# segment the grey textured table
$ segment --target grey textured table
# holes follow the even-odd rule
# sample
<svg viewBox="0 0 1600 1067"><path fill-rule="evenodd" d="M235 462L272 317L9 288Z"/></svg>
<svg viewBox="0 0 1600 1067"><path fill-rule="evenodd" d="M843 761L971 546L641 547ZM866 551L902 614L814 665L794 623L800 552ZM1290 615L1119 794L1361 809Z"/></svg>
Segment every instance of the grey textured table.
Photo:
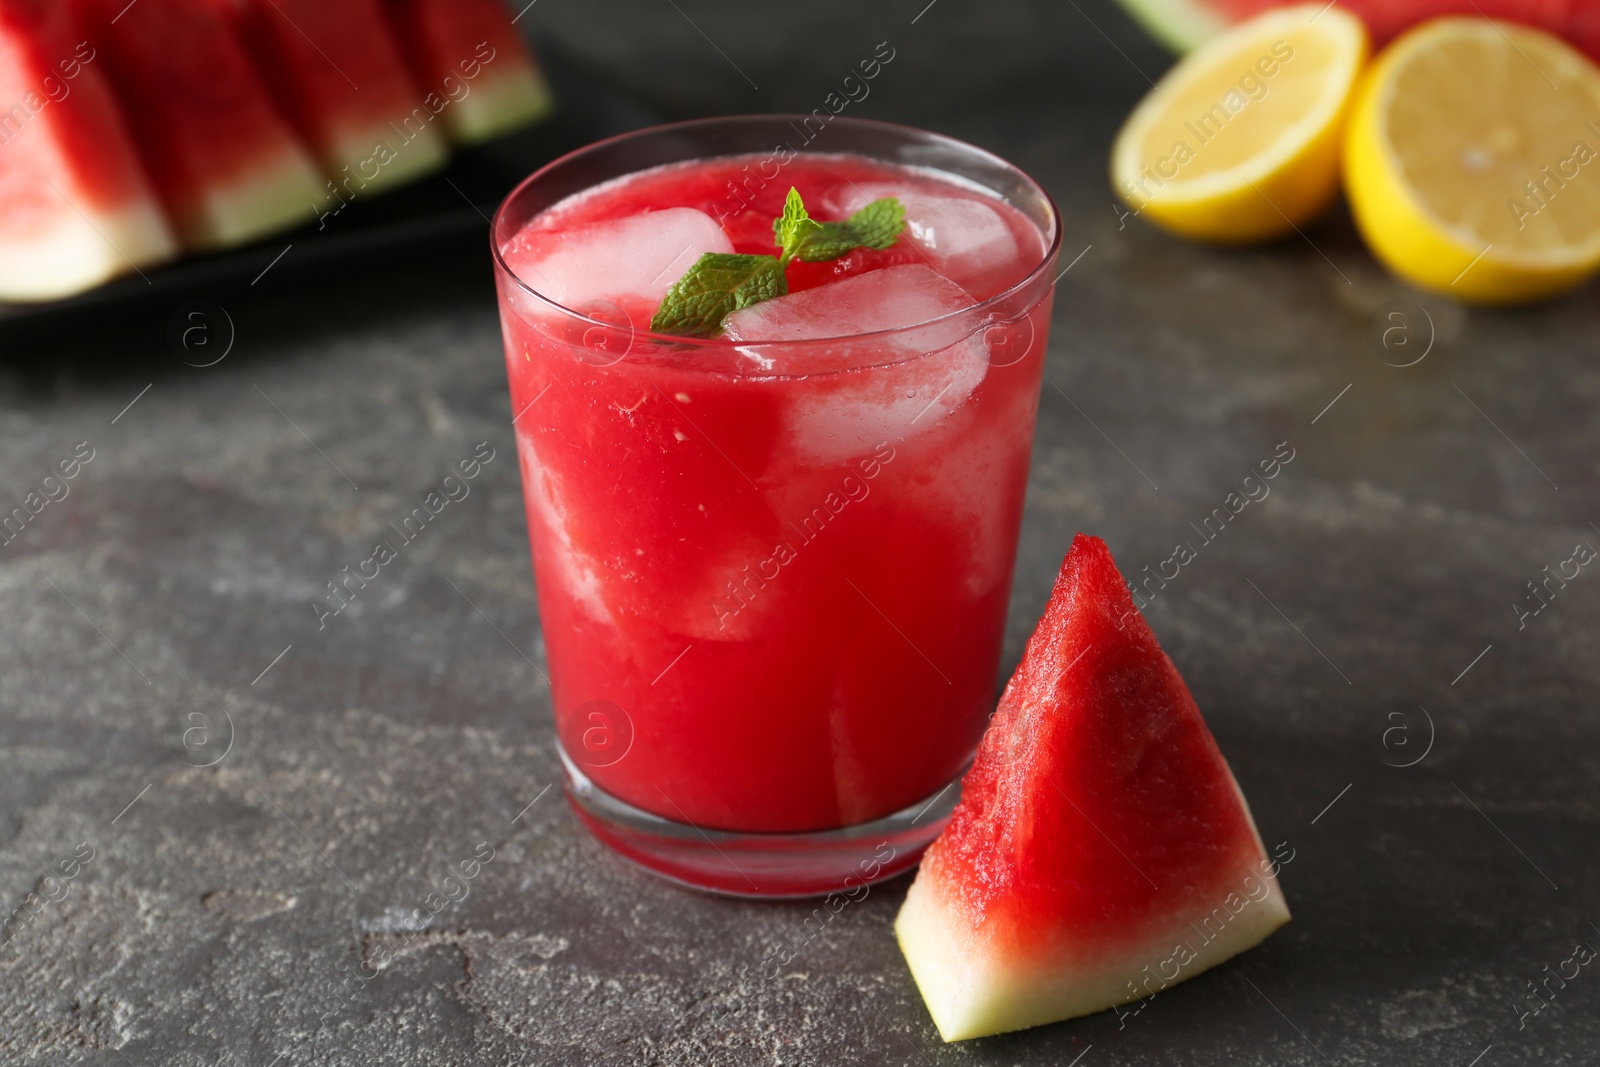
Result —
<svg viewBox="0 0 1600 1067"><path fill-rule="evenodd" d="M0 891L7 914L36 890L52 895L0 949L0 1063L60 1065L647 1063L680 1064L1593 1064L1600 1056L1600 979L1589 966L1563 985L1549 980L1581 939L1600 946L1597 667L1600 607L1591 566L1520 623L1514 606L1581 541L1600 548L1600 390L1593 291L1515 314L1467 311L1406 291L1376 268L1340 212L1296 241L1226 253L1178 244L1114 212L1103 172L1115 125L1167 59L1105 3L982 5L966 0L881 4L547 3L526 20L667 115L813 108L882 40L896 55L853 113L929 126L990 146L1042 179L1066 213L1065 252L1005 660L1013 665L1074 530L1103 534L1130 573L1160 562L1282 440L1296 459L1148 608L1148 617L1187 679L1254 807L1265 838L1296 850L1282 877L1295 921L1248 955L1159 996L1122 1028L1110 1013L1007 1037L941 1047L889 931L906 882L887 883L825 925L775 981L757 974L766 953L793 940L809 905L727 902L674 889L626 866L581 833L553 785L558 779L495 310L485 256L476 250L294 288L273 278L210 294L236 325L234 350L213 368L185 367L166 346L167 306L8 334L0 367L0 503L7 512L83 441L94 456L0 555ZM320 633L307 604L483 440L497 451L471 488ZM403 922L460 862L492 856L422 936L405 937ZM1412 347L1388 349L1388 366L1380 339L1400 298Z"/></svg>

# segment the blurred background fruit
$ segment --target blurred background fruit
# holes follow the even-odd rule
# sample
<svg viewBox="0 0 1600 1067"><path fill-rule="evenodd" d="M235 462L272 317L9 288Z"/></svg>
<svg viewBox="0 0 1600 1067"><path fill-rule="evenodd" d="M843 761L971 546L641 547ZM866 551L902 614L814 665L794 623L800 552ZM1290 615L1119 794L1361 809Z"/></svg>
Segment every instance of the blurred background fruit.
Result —
<svg viewBox="0 0 1600 1067"><path fill-rule="evenodd" d="M232 10L240 39L247 45L272 95L336 185L353 177L370 191L404 183L444 165L448 148L408 71L400 44L378 0L214 0Z"/></svg>
<svg viewBox="0 0 1600 1067"><path fill-rule="evenodd" d="M64 6L29 0L0 0L0 99L16 102L0 115L0 297L43 301L93 287L119 274L163 261L176 253L175 240L136 155L136 150L102 67L92 66L96 52L79 37Z"/></svg>
<svg viewBox="0 0 1600 1067"><path fill-rule="evenodd" d="M546 116L554 103L538 67L499 0L385 0L408 51L416 84L427 94L443 95L453 105L442 112L447 129L457 143L474 144ZM476 79L472 92L460 93L460 87Z"/></svg>
<svg viewBox="0 0 1600 1067"><path fill-rule="evenodd" d="M66 298L128 273L154 284L144 270L183 251L202 252L246 246L271 234L325 225L352 201L414 182L445 167L452 145L483 145L551 115L554 98L502 0L25 0L0 1L0 301L33 302ZM485 210L464 190L465 178L445 185L445 205L459 213L462 199L479 220ZM426 225L442 213L419 203L401 221ZM541 151L509 168L523 174L556 153ZM490 206L510 188L501 177L486 199Z"/></svg>
<svg viewBox="0 0 1600 1067"><path fill-rule="evenodd" d="M1600 269L1600 185L1584 179L1600 144L1600 68L1573 46L1542 30L1480 16L1435 18L1402 33L1363 74L1367 37L1362 21L1331 4L1269 9L1208 39L1170 69L1127 119L1112 149L1111 175L1116 194L1137 214L1181 237L1245 244L1303 230L1332 203L1341 172L1356 225L1376 257L1397 275L1418 286L1465 302L1508 304L1542 299L1573 288ZM1185 33L1204 23L1202 5L1136 0L1146 14L1173 11ZM1588 26L1574 16L1562 25Z"/></svg>
<svg viewBox="0 0 1600 1067"><path fill-rule="evenodd" d="M1112 155L1112 179L1119 197L1142 216L1180 235L1219 242L1246 242L1280 236L1318 216L1338 191L1340 140L1349 97L1367 56L1367 37L1361 21L1336 9L1307 5L1274 12L1226 31L1180 61L1134 111L1117 138Z"/></svg>
<svg viewBox="0 0 1600 1067"><path fill-rule="evenodd" d="M125 13L126 0L75 0L69 5L81 34L100 58L154 184L184 247L197 250L241 244L303 221L320 194L321 178L309 152L269 97L265 84L223 12L206 0L146 0Z"/></svg>
<svg viewBox="0 0 1600 1067"><path fill-rule="evenodd" d="M1393 271L1419 286L1465 300L1505 303L1541 298L1573 287L1600 267L1600 184L1593 179L1600 125L1600 69L1561 40L1539 31L1473 17L1433 20L1402 36L1374 64L1358 93L1345 148L1346 187L1353 214L1372 251Z"/></svg>
<svg viewBox="0 0 1600 1067"><path fill-rule="evenodd" d="M1540 28L1564 38L1592 58L1600 59L1600 0L1380 0L1339 0L1338 7L1364 20L1379 47L1411 27L1435 17L1457 15L1506 20ZM1233 24L1285 5L1281 0L1119 0L1156 37L1177 51L1186 51Z"/></svg>

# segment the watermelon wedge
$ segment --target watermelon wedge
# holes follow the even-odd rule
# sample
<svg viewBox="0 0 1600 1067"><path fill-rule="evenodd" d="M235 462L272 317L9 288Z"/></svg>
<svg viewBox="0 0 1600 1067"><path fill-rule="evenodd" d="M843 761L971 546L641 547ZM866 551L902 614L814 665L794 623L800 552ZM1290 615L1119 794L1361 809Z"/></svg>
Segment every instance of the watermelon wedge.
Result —
<svg viewBox="0 0 1600 1067"><path fill-rule="evenodd" d="M240 36L256 59L259 73L301 137L313 148L325 172L344 189L341 198L402 184L441 167L447 156L446 140L423 103L379 0L215 0L236 17Z"/></svg>
<svg viewBox="0 0 1600 1067"><path fill-rule="evenodd" d="M316 206L328 198L312 160L269 98L232 26L209 0L71 0L80 27L104 61L146 167L184 244L194 250L238 244L316 217Z"/></svg>
<svg viewBox="0 0 1600 1067"><path fill-rule="evenodd" d="M1154 994L1256 945L1290 916L1242 794L1181 678L1138 612L1103 540L1078 534L1062 565L1050 602L1002 699L946 829L929 848L896 922L898 941L940 1033L949 1042L1085 1015Z"/></svg>
<svg viewBox="0 0 1600 1067"><path fill-rule="evenodd" d="M97 54L75 31L68 13L56 0L0 0L0 100L11 104L0 116L0 299L46 300L82 291L115 276L171 257L177 249L97 61Z"/></svg>
<svg viewBox="0 0 1600 1067"><path fill-rule="evenodd" d="M439 115L454 141L464 144L478 143L541 119L551 111L554 102L542 74L501 0L387 0L389 10L407 51L415 78L423 91L425 106Z"/></svg>
<svg viewBox="0 0 1600 1067"><path fill-rule="evenodd" d="M1564 39L1596 61L1600 61L1600 3L1590 0L1377 0L1340 0L1340 7L1365 21L1376 48L1418 23L1438 16L1457 15L1505 20L1541 28ZM1123 6L1163 43L1180 52L1187 51L1227 27L1267 11L1305 0L1121 0Z"/></svg>

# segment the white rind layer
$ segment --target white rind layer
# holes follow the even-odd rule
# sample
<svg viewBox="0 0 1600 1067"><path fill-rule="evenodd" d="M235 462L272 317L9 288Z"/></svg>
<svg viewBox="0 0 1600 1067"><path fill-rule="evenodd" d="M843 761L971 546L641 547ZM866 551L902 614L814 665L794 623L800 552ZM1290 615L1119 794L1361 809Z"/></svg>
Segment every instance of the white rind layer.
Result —
<svg viewBox="0 0 1600 1067"><path fill-rule="evenodd" d="M1237 871L1241 889L1248 875L1267 888L1258 900L1249 900L1235 913L1221 900L1214 904L1229 920L1220 924L1210 910L1180 911L1149 925L1156 932L1121 950L1070 955L1022 970L1003 958L945 904L940 890L921 873L910 889L895 926L898 941L936 1025L944 1041L968 1040L1090 1014L1148 996L1196 975L1257 944L1291 918L1275 878L1265 876L1256 864L1247 864ZM1181 943L1193 954L1187 961L1176 949Z"/></svg>
<svg viewBox="0 0 1600 1067"><path fill-rule="evenodd" d="M188 211L176 221L185 246L199 250L244 244L277 231L298 226L315 220L328 197L325 187L309 159L298 152L285 151L276 162L229 182L212 184L203 193L198 204L190 205Z"/></svg>
<svg viewBox="0 0 1600 1067"><path fill-rule="evenodd" d="M512 70L501 70L491 81L488 75L462 99L451 103L443 114L455 142L466 144L481 142L543 118L553 110L554 99L542 77L532 65L524 65Z"/></svg>
<svg viewBox="0 0 1600 1067"><path fill-rule="evenodd" d="M424 108L418 110L429 118L430 124L417 128L414 116L412 127L401 126L399 121L409 116L398 116L395 124L377 124L363 130L342 134L329 152L323 154L322 164L337 186L343 187L348 175L353 176L366 184L352 187L367 195L408 183L440 169L448 160L448 146L442 132L432 125L433 116Z"/></svg>
<svg viewBox="0 0 1600 1067"><path fill-rule="evenodd" d="M38 234L0 236L0 299L30 301L56 299L82 292L120 275L172 258L178 249L164 218L152 202L137 203L114 211L87 211L63 201L55 225Z"/></svg>

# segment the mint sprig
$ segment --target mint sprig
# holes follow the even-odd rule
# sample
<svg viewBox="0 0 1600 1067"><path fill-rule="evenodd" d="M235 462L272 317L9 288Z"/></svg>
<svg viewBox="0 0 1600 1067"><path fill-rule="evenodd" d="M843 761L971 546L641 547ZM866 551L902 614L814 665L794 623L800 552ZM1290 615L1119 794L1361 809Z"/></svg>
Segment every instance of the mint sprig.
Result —
<svg viewBox="0 0 1600 1067"><path fill-rule="evenodd" d="M786 262L810 235L824 225L811 219L796 188L791 187L780 216L773 221L774 243L781 249L781 258Z"/></svg>
<svg viewBox="0 0 1600 1067"><path fill-rule="evenodd" d="M823 262L840 258L858 247L886 249L895 244L904 227L904 207L896 198L886 198L871 202L842 222L812 223L813 228L800 238L797 254L805 262Z"/></svg>
<svg viewBox="0 0 1600 1067"><path fill-rule="evenodd" d="M781 214L773 221L774 243L780 249L778 257L730 253L705 253L670 287L649 325L652 332L692 337L714 337L721 329L724 318L734 311L788 293L785 269L794 257L811 263L835 260L860 247L885 249L895 244L904 228L904 206L894 197L873 201L842 221L821 223L810 218L798 191L791 186Z"/></svg>
<svg viewBox="0 0 1600 1067"><path fill-rule="evenodd" d="M699 337L713 337L721 328L723 319L733 311L787 293L787 287L781 260L768 256L727 253L704 253L671 288L651 321L652 332Z"/></svg>

